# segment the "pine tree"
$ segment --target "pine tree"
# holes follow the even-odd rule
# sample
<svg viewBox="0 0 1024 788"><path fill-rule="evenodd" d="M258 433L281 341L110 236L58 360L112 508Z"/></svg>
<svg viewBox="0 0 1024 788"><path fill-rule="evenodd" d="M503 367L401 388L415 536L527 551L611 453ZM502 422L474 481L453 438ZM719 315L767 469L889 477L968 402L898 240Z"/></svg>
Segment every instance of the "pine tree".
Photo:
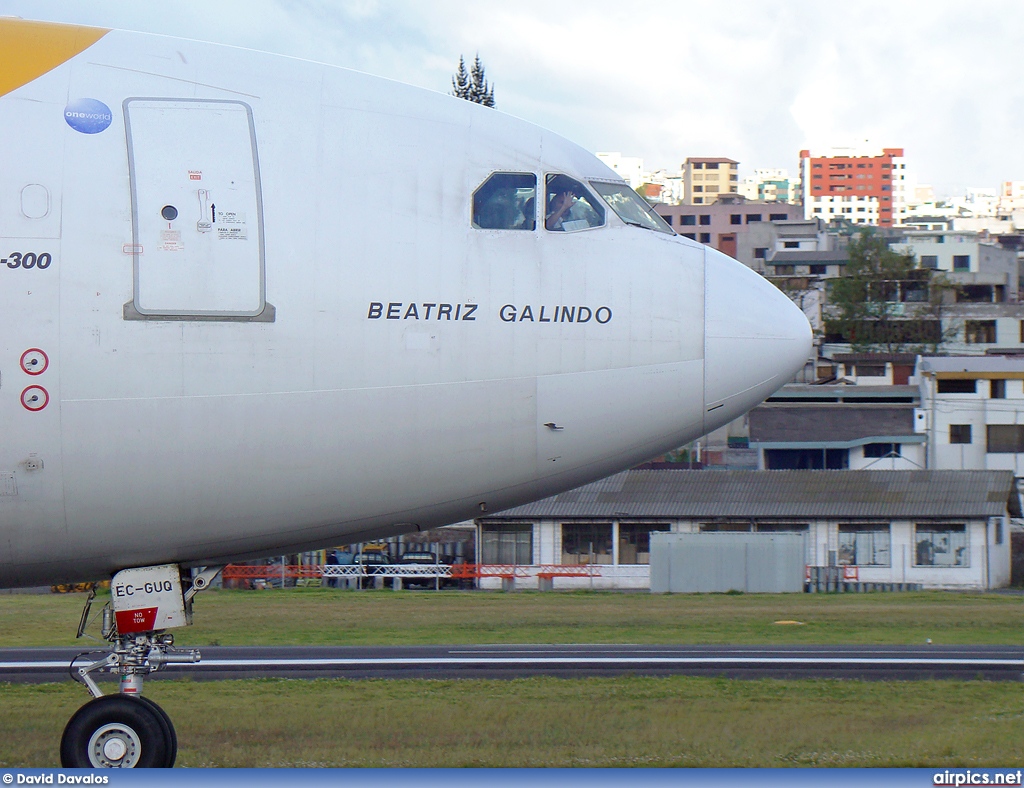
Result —
<svg viewBox="0 0 1024 788"><path fill-rule="evenodd" d="M452 95L484 106L495 107L494 88L486 81L485 69L477 53L471 70L467 72L463 56L460 55L458 70L452 79Z"/></svg>
<svg viewBox="0 0 1024 788"><path fill-rule="evenodd" d="M469 75L466 69L463 56L460 55L459 65L456 73L452 78L452 91L451 95L471 101L471 91Z"/></svg>
<svg viewBox="0 0 1024 788"><path fill-rule="evenodd" d="M477 53L471 72L472 88L474 94L471 100L482 105L490 107L494 107L494 93L493 86L489 86L485 77L485 70Z"/></svg>

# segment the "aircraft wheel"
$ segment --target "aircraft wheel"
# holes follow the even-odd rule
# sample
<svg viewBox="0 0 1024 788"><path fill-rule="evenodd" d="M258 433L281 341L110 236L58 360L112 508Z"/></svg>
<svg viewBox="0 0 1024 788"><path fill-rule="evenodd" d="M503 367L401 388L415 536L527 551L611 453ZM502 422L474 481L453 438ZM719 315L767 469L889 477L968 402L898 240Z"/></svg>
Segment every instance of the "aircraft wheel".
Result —
<svg viewBox="0 0 1024 788"><path fill-rule="evenodd" d="M64 730L61 743L61 765L66 768L158 768L167 766L171 740L161 712L150 702L122 695L109 695L92 700L74 714Z"/></svg>
<svg viewBox="0 0 1024 788"><path fill-rule="evenodd" d="M148 705L155 710L163 724L167 746L167 754L164 767L169 768L173 767L176 759L178 745L175 728L168 714L158 704L146 697L142 696L136 696L138 700Z"/></svg>

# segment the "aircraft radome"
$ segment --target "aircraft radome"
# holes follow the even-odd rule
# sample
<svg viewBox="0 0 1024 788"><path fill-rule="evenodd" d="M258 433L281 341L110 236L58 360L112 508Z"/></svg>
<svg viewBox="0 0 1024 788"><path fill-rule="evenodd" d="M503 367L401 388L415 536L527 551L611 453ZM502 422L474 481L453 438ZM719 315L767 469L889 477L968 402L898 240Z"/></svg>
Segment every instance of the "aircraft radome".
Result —
<svg viewBox="0 0 1024 788"><path fill-rule="evenodd" d="M111 652L78 674L97 697L72 717L60 747L65 766L156 766L174 763L174 731L162 710L138 696L144 675L169 661L198 660L196 652L175 650L164 630L185 624L187 603L209 574L182 590L178 569L377 538L443 525L539 498L600 478L681 445L741 415L792 377L810 355L810 329L801 312L778 290L735 260L675 234L610 170L582 148L534 125L459 99L316 63L151 35L0 18L0 587L29 586L113 577L114 605L105 618ZM99 670L121 673L120 693L103 697L90 675Z"/></svg>

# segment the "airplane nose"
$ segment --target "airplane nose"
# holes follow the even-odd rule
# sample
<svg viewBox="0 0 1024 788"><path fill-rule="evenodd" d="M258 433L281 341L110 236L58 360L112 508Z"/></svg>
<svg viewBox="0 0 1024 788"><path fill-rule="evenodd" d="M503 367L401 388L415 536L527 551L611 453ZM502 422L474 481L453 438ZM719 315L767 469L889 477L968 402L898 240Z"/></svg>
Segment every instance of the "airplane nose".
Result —
<svg viewBox="0 0 1024 788"><path fill-rule="evenodd" d="M802 311L780 290L746 266L708 247L705 256L705 419L709 430L741 415L791 380L810 358L812 350L811 328Z"/></svg>

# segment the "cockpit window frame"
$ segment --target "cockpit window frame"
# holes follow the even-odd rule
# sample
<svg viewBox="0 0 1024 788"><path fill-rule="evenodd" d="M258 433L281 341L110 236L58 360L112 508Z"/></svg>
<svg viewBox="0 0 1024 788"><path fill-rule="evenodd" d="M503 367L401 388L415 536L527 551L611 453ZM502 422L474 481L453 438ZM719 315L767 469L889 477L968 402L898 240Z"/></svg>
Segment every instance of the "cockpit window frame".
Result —
<svg viewBox="0 0 1024 788"><path fill-rule="evenodd" d="M607 212L602 201L598 199L591 189L587 186L585 181L562 172L551 171L544 174L544 207L542 224L547 232L563 234L571 234L601 229L607 227ZM549 225L549 213L547 206L551 199L550 191L553 180L559 178L567 179L577 185L585 198L586 206L600 218L599 224L591 224L585 227L578 227L570 229L561 228L553 229Z"/></svg>
<svg viewBox="0 0 1024 788"><path fill-rule="evenodd" d="M672 236L678 235L668 223L638 194L633 190L625 180L595 178L589 179L589 183L602 200L609 208L624 224L659 233ZM606 196L598 189L598 184L605 184L616 187L622 187L636 198L638 207L651 217L653 226L642 225L623 216Z"/></svg>
<svg viewBox="0 0 1024 788"><path fill-rule="evenodd" d="M508 232L519 233L536 231L538 222L538 214L537 197L539 190L539 177L537 173L532 171L515 171L503 169L491 171L477 186L472 193L470 201L470 225L472 229L485 232ZM477 220L479 216L477 201L479 193L496 177L501 175L527 177L532 178L533 196L524 200L524 204L532 201L533 205L532 215L523 214L524 219L528 220L524 226L509 226L489 227L480 225Z"/></svg>

